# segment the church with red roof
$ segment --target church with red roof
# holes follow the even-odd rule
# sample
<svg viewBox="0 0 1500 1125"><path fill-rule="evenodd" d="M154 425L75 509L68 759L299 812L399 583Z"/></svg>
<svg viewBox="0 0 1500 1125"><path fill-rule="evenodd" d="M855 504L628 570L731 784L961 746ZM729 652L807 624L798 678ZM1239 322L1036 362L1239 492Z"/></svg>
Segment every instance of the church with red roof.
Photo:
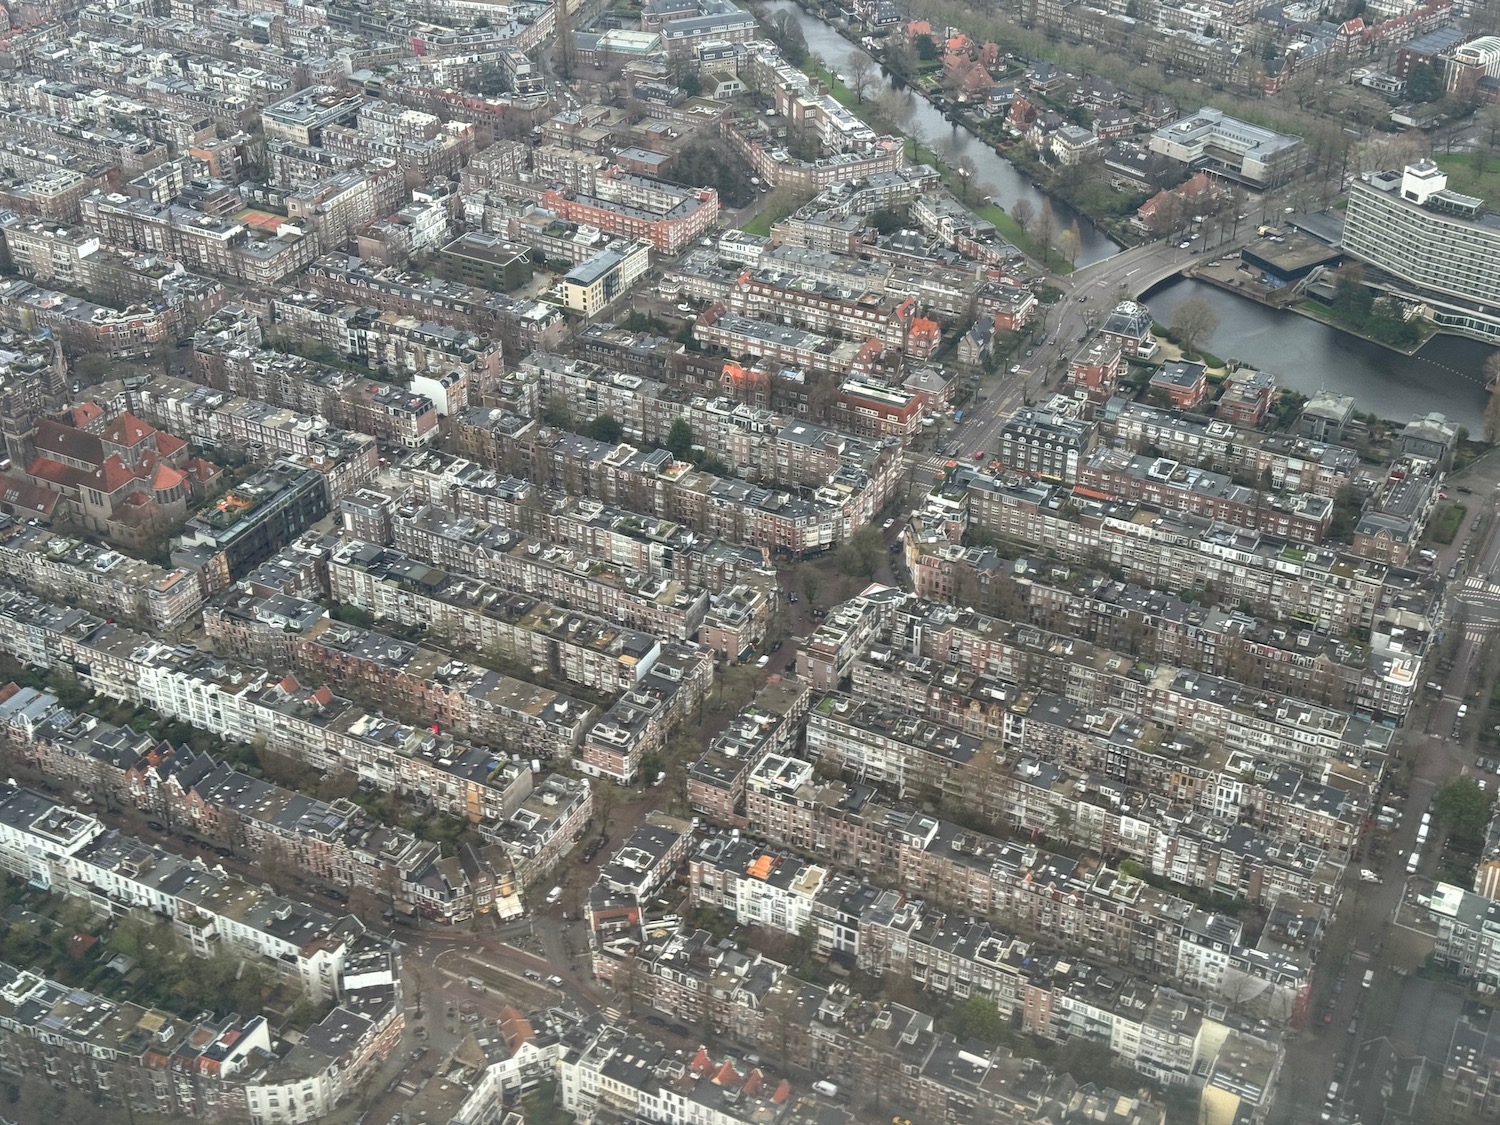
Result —
<svg viewBox="0 0 1500 1125"><path fill-rule="evenodd" d="M39 511L33 496L47 493L49 515L74 520L86 529L120 541L138 540L186 518L190 499L213 487L221 471L217 465L190 456L186 440L155 428L126 410L111 416L96 403L86 401L57 418L44 418L37 423L32 442L35 452L23 469L32 511Z"/></svg>

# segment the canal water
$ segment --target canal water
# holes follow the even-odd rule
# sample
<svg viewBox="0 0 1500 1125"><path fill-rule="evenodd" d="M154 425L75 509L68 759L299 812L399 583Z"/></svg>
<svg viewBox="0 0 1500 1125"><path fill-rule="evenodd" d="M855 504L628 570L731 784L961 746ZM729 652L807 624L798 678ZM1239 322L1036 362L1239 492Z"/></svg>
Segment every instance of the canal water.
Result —
<svg viewBox="0 0 1500 1125"><path fill-rule="evenodd" d="M1008 212L1017 200L1026 199L1038 213L1046 195L969 129L948 120L929 100L913 91L912 131L918 130L928 148L946 140L955 157L965 155L974 161L978 182L992 187L994 201ZM793 15L802 31L810 52L821 57L833 72L846 72L849 54L868 55L832 28L787 0L780 0L767 6L771 12L785 10ZM1076 220L1079 228L1080 251L1075 265L1081 267L1119 253L1120 246L1064 201L1050 197L1057 230L1065 230ZM882 69L879 76L882 89L895 87L891 75Z"/></svg>
<svg viewBox="0 0 1500 1125"><path fill-rule="evenodd" d="M1219 358L1235 358L1276 374L1279 385L1310 395L1320 389L1354 395L1360 412L1371 412L1382 418L1403 421L1414 415L1438 410L1479 438L1486 399L1481 368L1493 349L1481 342L1448 335L1438 335L1413 356L1402 355L1291 312L1274 310L1204 282L1177 277L1162 284L1144 295L1156 322L1170 325L1175 307L1190 297L1202 297L1219 316L1219 327L1204 346Z"/></svg>
<svg viewBox="0 0 1500 1125"><path fill-rule="evenodd" d="M1189 296L1203 296L1219 313L1219 328L1205 346L1221 358L1236 358L1276 374L1279 385L1309 394L1322 389L1355 395L1358 410L1396 421L1437 409L1478 436L1486 399L1481 368L1492 349L1481 342L1445 335L1434 338L1414 356L1404 356L1293 313L1279 312L1203 283L1175 277L1146 296L1157 321L1169 325L1174 308ZM912 123L929 146L947 137L955 155L967 155L974 161L980 182L992 185L996 201L1007 210L1023 197L1039 210L1045 194L968 129L950 122L928 99L914 93ZM787 0L779 0L768 7L793 14L810 48L835 72L845 71L850 52L864 53L830 27ZM1120 246L1063 201L1051 199L1059 229L1078 219L1081 239L1078 267L1118 254ZM882 87L894 87L890 74L881 70Z"/></svg>

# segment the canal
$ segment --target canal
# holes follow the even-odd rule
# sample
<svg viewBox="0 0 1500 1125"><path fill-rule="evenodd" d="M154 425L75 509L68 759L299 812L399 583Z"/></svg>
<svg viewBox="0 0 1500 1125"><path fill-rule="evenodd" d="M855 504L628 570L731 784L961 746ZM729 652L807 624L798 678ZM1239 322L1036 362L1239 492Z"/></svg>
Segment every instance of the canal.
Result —
<svg viewBox="0 0 1500 1125"><path fill-rule="evenodd" d="M1175 277L1144 295L1157 323L1170 324L1176 306L1190 297L1201 297L1215 309L1220 325L1204 347L1222 359L1234 358L1276 374L1279 385L1308 395L1322 389L1355 396L1359 411L1398 421L1437 410L1479 437L1486 398L1481 370L1493 348L1481 342L1448 335L1438 335L1413 356L1402 355L1291 312L1274 310L1204 282Z"/></svg>
<svg viewBox="0 0 1500 1125"><path fill-rule="evenodd" d="M1111 256L1122 248L1093 224L1091 220L1057 197L1048 197L972 131L947 119L928 99L912 91L913 111L908 131L917 132L929 148L946 141L954 157L967 156L976 164L978 183L990 185L995 202L1008 212L1017 200L1026 199L1037 212L1044 199L1050 198L1057 229L1065 230L1076 220L1080 236L1080 251L1075 265L1080 267ZM821 57L833 72L846 71L850 53L869 56L834 29L787 0L780 0L767 6L771 12L785 10L792 14L802 31L810 52ZM890 74L881 68L881 89L897 87Z"/></svg>
<svg viewBox="0 0 1500 1125"><path fill-rule="evenodd" d="M1484 343L1447 335L1435 337L1414 356L1404 356L1293 313L1279 312L1203 283L1177 277L1155 288L1146 297L1158 322L1169 325L1174 308L1189 296L1203 296L1219 314L1219 328L1205 347L1222 358L1236 358L1276 374L1279 385L1307 394L1323 389L1355 395L1358 410L1401 422L1413 415L1438 410L1479 436L1486 398L1480 369L1493 349ZM1046 195L973 132L951 122L927 99L913 92L912 126L929 146L946 138L955 156L967 155L974 161L980 182L993 186L995 201L1008 210L1020 198L1039 209ZM809 46L834 72L845 71L850 53L866 54L833 29L788 0L778 0L769 10L787 10L796 20ZM1082 243L1077 265L1083 266L1119 253L1120 246L1062 200L1050 198L1059 229L1077 219ZM881 69L882 88L895 88L891 75Z"/></svg>

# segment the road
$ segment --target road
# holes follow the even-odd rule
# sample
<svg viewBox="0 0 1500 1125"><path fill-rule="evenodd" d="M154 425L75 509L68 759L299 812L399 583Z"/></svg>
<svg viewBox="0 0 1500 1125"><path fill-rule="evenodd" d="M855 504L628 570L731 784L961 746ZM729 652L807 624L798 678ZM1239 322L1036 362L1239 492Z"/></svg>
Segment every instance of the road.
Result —
<svg viewBox="0 0 1500 1125"><path fill-rule="evenodd" d="M1337 1077L1345 1096L1362 1088L1354 1059L1361 1043L1385 1035L1398 1034L1403 1025L1402 986L1406 975L1421 966L1432 944L1423 934L1393 923L1399 906L1438 873L1441 833L1435 829L1420 859L1417 877L1409 881L1406 868L1421 818L1438 789L1462 773L1474 774L1474 732L1483 718L1481 700L1491 687L1481 659L1486 640L1500 633L1500 588L1464 575L1468 558L1478 559L1481 571L1500 561L1500 522L1490 518L1500 477L1500 457L1488 457L1448 479L1449 494L1469 507L1465 525L1453 544L1441 550L1435 568L1443 574L1456 565L1459 578L1449 585L1446 627L1464 630L1452 647L1451 668L1445 673L1430 665L1425 674L1446 685L1442 694L1426 693L1397 737L1397 757L1375 802L1395 804L1402 816L1388 839L1367 837L1350 867L1334 920L1325 935L1315 977L1308 1030L1288 1034L1286 1064L1269 1125L1302 1125L1320 1118L1329 1083ZM1467 703L1472 711L1461 738L1452 737L1459 705ZM1380 884L1361 882L1356 873L1363 866L1381 875ZM1371 988L1361 986L1365 970L1374 972ZM1462 605L1464 622L1453 616Z"/></svg>
<svg viewBox="0 0 1500 1125"><path fill-rule="evenodd" d="M1085 336L1102 322L1120 299L1133 298L1198 260L1192 249L1183 249L1178 241L1157 241L1135 247L1051 281L1064 295L1043 314L1043 331L1048 342L1021 361L1021 371L1008 376L983 402L965 411L963 422L949 431L944 440L958 445L957 458L974 459L979 450L992 457L998 446L998 437L1007 419L1030 397L1059 381L1070 358L1079 350ZM922 453L916 460L926 460L935 472L943 459ZM1208 250L1226 249L1230 242L1210 243Z"/></svg>

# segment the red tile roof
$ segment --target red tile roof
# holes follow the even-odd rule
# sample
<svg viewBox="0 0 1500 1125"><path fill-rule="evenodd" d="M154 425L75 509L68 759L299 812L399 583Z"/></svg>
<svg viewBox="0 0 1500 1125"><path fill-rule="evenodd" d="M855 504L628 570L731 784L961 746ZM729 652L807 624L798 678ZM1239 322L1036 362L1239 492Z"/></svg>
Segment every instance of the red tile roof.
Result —
<svg viewBox="0 0 1500 1125"><path fill-rule="evenodd" d="M116 454L111 454L93 474L94 482L103 492L113 493L138 479L136 473Z"/></svg>
<svg viewBox="0 0 1500 1125"><path fill-rule="evenodd" d="M185 440L173 434L163 431L156 431L156 445L158 453L164 457L170 456L187 445Z"/></svg>
<svg viewBox="0 0 1500 1125"><path fill-rule="evenodd" d="M102 445L97 437L82 430L67 426L50 419L44 419L38 423L35 443L39 452L56 454L97 466L103 459Z"/></svg>
<svg viewBox="0 0 1500 1125"><path fill-rule="evenodd" d="M127 411L118 415L105 429L101 436L103 440L117 445L135 446L156 432L154 428Z"/></svg>
<svg viewBox="0 0 1500 1125"><path fill-rule="evenodd" d="M37 457L27 468L27 475L63 487L75 487L78 482L89 475L85 470L78 469L44 457Z"/></svg>

